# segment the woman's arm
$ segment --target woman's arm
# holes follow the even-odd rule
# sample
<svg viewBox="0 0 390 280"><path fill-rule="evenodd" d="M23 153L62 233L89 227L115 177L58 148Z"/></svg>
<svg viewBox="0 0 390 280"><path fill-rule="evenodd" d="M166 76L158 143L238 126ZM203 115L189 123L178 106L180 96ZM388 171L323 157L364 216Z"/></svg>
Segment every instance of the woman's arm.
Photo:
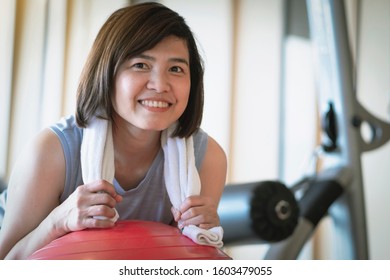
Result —
<svg viewBox="0 0 390 280"><path fill-rule="evenodd" d="M25 259L38 249L70 231L79 230L89 227L103 227L114 226L110 220L101 220L91 219L95 215L103 215L111 218L116 214L112 209L116 202L114 189L112 185L104 181L97 182L79 187L65 202L60 205L59 199L64 187L65 179L65 160L61 144L57 137L51 130L47 129L40 133L31 146L20 157L12 173L9 186L4 219L0 235L0 258L19 259ZM105 193L97 193L102 190Z"/></svg>
<svg viewBox="0 0 390 280"><path fill-rule="evenodd" d="M201 192L199 196L192 196L186 199L182 204L180 208L180 213L174 213L175 219L178 221L179 227L194 224L199 226L199 227L208 229L219 225L220 223L217 211L218 205L221 198L226 181L227 163L225 152L213 138L209 137L205 156L199 173L201 181Z"/></svg>
<svg viewBox="0 0 390 280"><path fill-rule="evenodd" d="M47 129L39 134L32 144L23 151L15 166L9 183L5 214L2 229L0 233L0 257L4 258L19 240L25 237L24 241L18 243L9 258L24 258L50 240L60 234L55 232L54 224L49 224L53 221L44 218L59 204L59 199L65 180L65 161L60 143L56 136ZM37 228L35 232L32 231Z"/></svg>

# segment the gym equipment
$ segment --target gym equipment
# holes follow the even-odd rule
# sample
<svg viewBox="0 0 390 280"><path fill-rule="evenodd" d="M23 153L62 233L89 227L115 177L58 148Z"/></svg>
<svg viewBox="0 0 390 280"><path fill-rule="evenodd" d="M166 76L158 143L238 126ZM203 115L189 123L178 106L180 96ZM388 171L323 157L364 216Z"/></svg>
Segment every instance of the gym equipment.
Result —
<svg viewBox="0 0 390 280"><path fill-rule="evenodd" d="M256 215L265 217L269 222L277 216L279 224L288 223L292 226L295 222L295 203L283 203L283 198L274 198L280 202L273 202L269 212L255 206L257 199L259 205L262 197L254 194L252 190L260 183L240 184L227 188L222 198L220 209L221 223L225 230L227 243L241 241L271 242L265 259L295 259L304 245L310 238L319 221L326 215L330 216L334 225L334 240L338 249L336 259L369 259L367 237L364 196L361 166L361 154L384 145L390 138L390 124L380 120L369 113L357 100L353 78L354 68L349 47L344 1L334 0L306 0L311 38L314 46L319 94L319 110L322 117L322 139L321 149L323 153L322 162L324 167L322 172L303 179L291 188L297 201L299 212L298 222L294 228L288 227L288 232L279 233L285 238L277 243L264 236L262 231L256 231L256 227L265 223L252 218L253 211L264 211ZM364 139L361 133L362 123L369 126L371 134L369 139ZM283 205L282 209L292 215L283 221L283 214L279 218L277 205ZM274 223L268 222L273 230L278 230Z"/></svg>

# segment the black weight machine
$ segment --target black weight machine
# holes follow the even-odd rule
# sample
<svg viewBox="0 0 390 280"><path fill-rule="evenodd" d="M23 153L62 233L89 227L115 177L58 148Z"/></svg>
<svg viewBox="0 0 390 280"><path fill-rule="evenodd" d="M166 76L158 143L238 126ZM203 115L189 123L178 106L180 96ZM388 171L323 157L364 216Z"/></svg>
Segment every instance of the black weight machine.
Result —
<svg viewBox="0 0 390 280"><path fill-rule="evenodd" d="M226 244L260 242L270 244L264 259L296 259L323 217L329 215L334 223L335 241L340 249L337 253L337 259L369 259L364 198L361 167L361 153L380 147L390 139L390 124L379 120L362 107L356 97L353 79L353 66L348 38L344 1L338 0L306 0L311 38L314 46L317 65L317 82L319 90L319 108L322 118L322 148L325 165L320 173L305 177L294 185L288 187L278 181L268 181L226 185L218 210L225 233L224 240ZM360 128L363 123L368 124L371 134L369 139L363 139Z"/></svg>

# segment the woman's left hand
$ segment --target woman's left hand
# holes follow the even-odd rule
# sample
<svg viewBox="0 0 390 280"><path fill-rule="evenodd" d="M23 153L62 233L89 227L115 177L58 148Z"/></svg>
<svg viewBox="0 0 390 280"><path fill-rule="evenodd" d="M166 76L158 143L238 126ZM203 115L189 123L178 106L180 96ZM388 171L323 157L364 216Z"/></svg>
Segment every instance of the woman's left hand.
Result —
<svg viewBox="0 0 390 280"><path fill-rule="evenodd" d="M195 225L201 228L205 229L209 229L220 225L220 221L217 212L218 203L214 201L211 197L198 195L196 196L191 196L185 199L178 210L172 209L175 220L178 224L179 228L182 228L189 225Z"/></svg>
<svg viewBox="0 0 390 280"><path fill-rule="evenodd" d="M172 208L173 217L179 228L189 225L195 225L206 230L220 225L220 220L217 212L218 204L222 195L226 180L227 160L226 156L223 150L213 138L209 137L206 151L202 165L199 171L199 175L201 180L201 188L200 195L196 195L190 196L184 200L178 209Z"/></svg>

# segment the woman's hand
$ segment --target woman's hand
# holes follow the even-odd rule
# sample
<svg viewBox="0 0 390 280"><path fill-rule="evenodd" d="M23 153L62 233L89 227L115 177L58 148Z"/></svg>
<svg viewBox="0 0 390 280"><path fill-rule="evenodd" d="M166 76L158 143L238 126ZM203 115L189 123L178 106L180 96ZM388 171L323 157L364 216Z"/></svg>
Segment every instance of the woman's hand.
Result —
<svg viewBox="0 0 390 280"><path fill-rule="evenodd" d="M175 220L178 224L178 228L182 228L188 225L195 225L201 228L205 229L209 229L220 225L219 217L217 211L218 203L214 201L211 197L208 197L199 195L197 196L191 196L184 200L179 209L172 208L172 212Z"/></svg>
<svg viewBox="0 0 390 280"><path fill-rule="evenodd" d="M114 208L116 204L122 200L122 197L116 193L114 186L105 180L100 180L80 186L60 205L54 211L58 219L61 228L66 232L82 230L86 228L105 228L114 226L114 222L110 219L114 217L116 213ZM98 219L93 217L95 216L100 216L107 217L107 219Z"/></svg>
<svg viewBox="0 0 390 280"><path fill-rule="evenodd" d="M213 138L209 137L207 149L205 155L199 174L201 181L201 190L200 195L191 196L182 202L180 209L171 209L175 220L180 228L189 225L195 225L206 230L220 225L220 220L217 212L218 204L222 195L226 179L227 161L225 153L219 145Z"/></svg>

